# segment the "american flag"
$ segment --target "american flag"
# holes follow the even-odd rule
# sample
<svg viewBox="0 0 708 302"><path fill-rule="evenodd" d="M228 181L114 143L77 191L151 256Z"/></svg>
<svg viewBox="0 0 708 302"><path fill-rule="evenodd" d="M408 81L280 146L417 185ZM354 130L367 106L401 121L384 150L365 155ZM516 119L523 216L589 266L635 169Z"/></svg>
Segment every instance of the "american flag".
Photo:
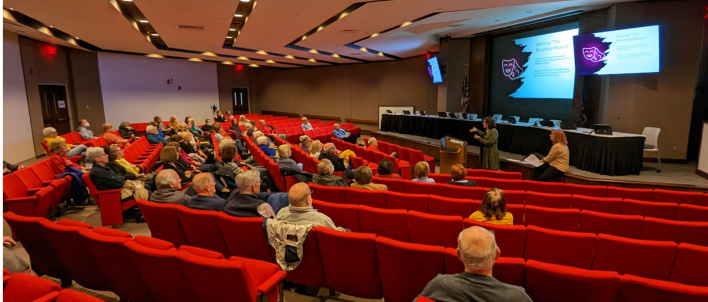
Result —
<svg viewBox="0 0 708 302"><path fill-rule="evenodd" d="M469 87L468 70L467 66L466 66L463 78L462 92L461 103L461 112L468 112L469 102L470 104L469 93Z"/></svg>

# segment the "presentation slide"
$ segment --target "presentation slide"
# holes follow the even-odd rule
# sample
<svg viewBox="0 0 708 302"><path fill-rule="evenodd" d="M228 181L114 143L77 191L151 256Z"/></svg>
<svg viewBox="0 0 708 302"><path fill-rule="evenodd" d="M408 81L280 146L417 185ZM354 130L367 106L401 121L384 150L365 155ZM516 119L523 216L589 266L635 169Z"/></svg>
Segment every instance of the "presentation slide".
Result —
<svg viewBox="0 0 708 302"><path fill-rule="evenodd" d="M433 84L434 83L440 83L442 82L442 78L440 68L438 62L437 57L433 57L427 60L428 63L427 65L428 72L432 79Z"/></svg>
<svg viewBox="0 0 708 302"><path fill-rule="evenodd" d="M659 48L659 25L595 33L586 35L579 35L574 38L575 60L576 74L581 75L600 75L619 74L652 73L659 72L660 67Z"/></svg>

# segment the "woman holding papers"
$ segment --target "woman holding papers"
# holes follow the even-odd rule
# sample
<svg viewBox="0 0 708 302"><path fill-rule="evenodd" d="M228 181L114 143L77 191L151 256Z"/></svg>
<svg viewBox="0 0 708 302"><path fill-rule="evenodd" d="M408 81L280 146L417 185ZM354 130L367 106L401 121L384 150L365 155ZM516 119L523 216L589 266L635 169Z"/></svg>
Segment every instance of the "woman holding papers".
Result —
<svg viewBox="0 0 708 302"><path fill-rule="evenodd" d="M554 143L548 155L541 160L543 164L535 169L534 174L534 179L541 181L550 181L563 175L569 169L569 150L567 146L567 139L563 130L552 130L550 136L551 141Z"/></svg>
<svg viewBox="0 0 708 302"><path fill-rule="evenodd" d="M474 127L469 131L474 134L474 138L480 142L480 165L484 168L490 170L500 170L499 165L499 152L497 147L498 141L498 131L495 129L496 125L492 117L484 117L483 124L485 131L483 132Z"/></svg>

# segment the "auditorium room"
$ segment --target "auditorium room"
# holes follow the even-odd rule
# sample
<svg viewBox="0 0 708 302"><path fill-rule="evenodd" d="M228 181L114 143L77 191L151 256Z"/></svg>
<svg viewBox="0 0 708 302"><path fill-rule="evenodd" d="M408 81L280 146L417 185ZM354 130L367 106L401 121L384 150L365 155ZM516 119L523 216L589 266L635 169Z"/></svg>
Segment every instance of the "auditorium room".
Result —
<svg viewBox="0 0 708 302"><path fill-rule="evenodd" d="M73 0L2 0L3 16L2 156L3 160L3 300L10 302L325 302L457 302L480 301L511 302L708 302L708 0L521 0L499 1L466 0Z"/></svg>

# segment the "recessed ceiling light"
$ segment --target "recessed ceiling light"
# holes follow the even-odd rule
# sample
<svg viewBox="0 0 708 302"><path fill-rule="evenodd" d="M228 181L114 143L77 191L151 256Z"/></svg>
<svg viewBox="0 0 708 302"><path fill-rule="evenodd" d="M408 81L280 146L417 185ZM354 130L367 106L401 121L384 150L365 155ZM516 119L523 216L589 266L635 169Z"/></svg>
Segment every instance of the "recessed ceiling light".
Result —
<svg viewBox="0 0 708 302"><path fill-rule="evenodd" d="M259 65L255 64L251 64L247 66L251 67L261 67Z"/></svg>
<svg viewBox="0 0 708 302"><path fill-rule="evenodd" d="M14 8L10 7L9 9L14 11Z"/></svg>
<svg viewBox="0 0 708 302"><path fill-rule="evenodd" d="M230 36L226 36L226 39L231 39L234 37Z"/></svg>
<svg viewBox="0 0 708 302"><path fill-rule="evenodd" d="M404 23L400 26L403 27L404 27L412 24L413 23L409 21Z"/></svg>
<svg viewBox="0 0 708 302"><path fill-rule="evenodd" d="M364 52L368 52L368 51L365 47L361 47L360 50Z"/></svg>
<svg viewBox="0 0 708 302"><path fill-rule="evenodd" d="M267 60L264 62L269 63L275 63L275 61L271 60Z"/></svg>
<svg viewBox="0 0 708 302"><path fill-rule="evenodd" d="M263 50L259 50L255 52L258 54L263 55L267 55L269 54L265 51Z"/></svg>
<svg viewBox="0 0 708 302"><path fill-rule="evenodd" d="M383 57L385 55L381 52L378 52L378 55Z"/></svg>
<svg viewBox="0 0 708 302"><path fill-rule="evenodd" d="M156 37L160 35L157 33L151 33L151 36L155 36Z"/></svg>
<svg viewBox="0 0 708 302"><path fill-rule="evenodd" d="M295 58L291 55L286 55L285 58L289 59L293 59Z"/></svg>
<svg viewBox="0 0 708 302"><path fill-rule="evenodd" d="M233 62L227 61L223 61L222 64L227 65L233 65Z"/></svg>
<svg viewBox="0 0 708 302"><path fill-rule="evenodd" d="M202 55L209 56L216 56L216 54L212 52L203 52Z"/></svg>
<svg viewBox="0 0 708 302"><path fill-rule="evenodd" d="M380 34L377 33L375 33L371 35L370 38L373 38L378 36Z"/></svg>
<svg viewBox="0 0 708 302"><path fill-rule="evenodd" d="M314 54L318 54L318 51L315 49L310 49L309 52Z"/></svg>
<svg viewBox="0 0 708 302"><path fill-rule="evenodd" d="M238 17L239 18L244 16L241 14L235 14L234 17Z"/></svg>
<svg viewBox="0 0 708 302"><path fill-rule="evenodd" d="M55 28L51 25L48 27L53 28Z"/></svg>
<svg viewBox="0 0 708 302"><path fill-rule="evenodd" d="M123 2L131 2L134 0L123 0Z"/></svg>
<svg viewBox="0 0 708 302"><path fill-rule="evenodd" d="M323 26L319 26L317 30L317 31L321 31L324 27Z"/></svg>
<svg viewBox="0 0 708 302"><path fill-rule="evenodd" d="M250 2L250 0L239 0L242 2Z"/></svg>
<svg viewBox="0 0 708 302"><path fill-rule="evenodd" d="M332 54L332 57L339 58L341 57L337 54Z"/></svg>
<svg viewBox="0 0 708 302"><path fill-rule="evenodd" d="M188 61L198 62L202 62L202 60L198 58L191 58L187 60L190 60Z"/></svg>
<svg viewBox="0 0 708 302"><path fill-rule="evenodd" d="M148 56L146 57L155 58L165 58L161 55L157 54L149 54L145 56Z"/></svg>
<svg viewBox="0 0 708 302"><path fill-rule="evenodd" d="M79 37L75 37L76 40L80 40L80 38Z"/></svg>
<svg viewBox="0 0 708 302"><path fill-rule="evenodd" d="M318 62L316 60L311 58L312 59L307 60L310 62Z"/></svg>
<svg viewBox="0 0 708 302"><path fill-rule="evenodd" d="M240 56L236 59L243 60L250 60L246 57L244 56Z"/></svg>
<svg viewBox="0 0 708 302"><path fill-rule="evenodd" d="M149 23L149 21L147 20L141 20L138 22L143 23Z"/></svg>
<svg viewBox="0 0 708 302"><path fill-rule="evenodd" d="M230 28L229 31L236 31L236 29L234 28Z"/></svg>
<svg viewBox="0 0 708 302"><path fill-rule="evenodd" d="M345 17L349 14L345 12L341 14L340 13L339 19L340 19Z"/></svg>

